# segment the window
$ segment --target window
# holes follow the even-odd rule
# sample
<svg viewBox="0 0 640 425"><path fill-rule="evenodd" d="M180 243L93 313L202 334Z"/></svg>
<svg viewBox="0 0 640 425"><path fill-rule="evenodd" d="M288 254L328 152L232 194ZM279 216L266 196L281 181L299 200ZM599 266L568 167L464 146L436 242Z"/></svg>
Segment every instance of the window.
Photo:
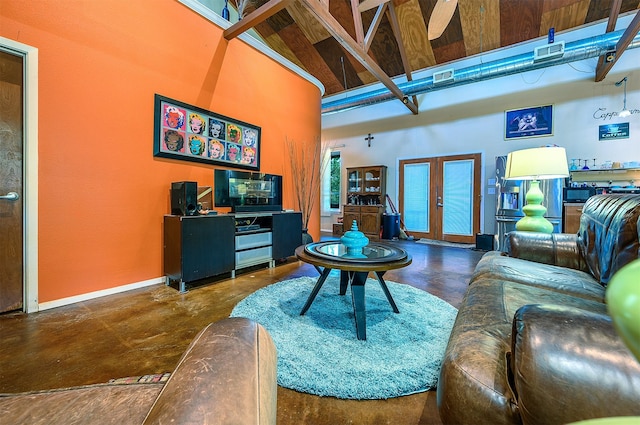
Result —
<svg viewBox="0 0 640 425"><path fill-rule="evenodd" d="M330 209L339 209L340 199L341 175L341 166L340 151L331 152L330 167Z"/></svg>

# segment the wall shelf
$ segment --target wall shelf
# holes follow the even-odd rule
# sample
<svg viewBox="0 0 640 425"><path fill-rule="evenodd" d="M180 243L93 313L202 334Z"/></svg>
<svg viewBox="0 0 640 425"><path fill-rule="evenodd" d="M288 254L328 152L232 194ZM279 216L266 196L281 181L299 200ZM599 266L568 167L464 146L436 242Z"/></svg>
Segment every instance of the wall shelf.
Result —
<svg viewBox="0 0 640 425"><path fill-rule="evenodd" d="M577 183L602 183L606 185L610 182L615 183L624 183L623 186L630 185L636 185L640 184L640 168L613 168L611 169L601 169L579 170L574 170L570 171L571 181ZM631 183L635 181L638 183Z"/></svg>

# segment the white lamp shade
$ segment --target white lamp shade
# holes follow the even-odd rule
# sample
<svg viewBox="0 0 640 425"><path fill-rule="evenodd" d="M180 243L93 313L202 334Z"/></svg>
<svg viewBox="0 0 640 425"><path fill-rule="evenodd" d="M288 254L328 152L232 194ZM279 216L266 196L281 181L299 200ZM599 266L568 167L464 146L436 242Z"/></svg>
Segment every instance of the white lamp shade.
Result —
<svg viewBox="0 0 640 425"><path fill-rule="evenodd" d="M540 147L509 152L508 156L505 174L505 178L509 180L534 180L560 178L568 177L569 173L565 148L559 147Z"/></svg>

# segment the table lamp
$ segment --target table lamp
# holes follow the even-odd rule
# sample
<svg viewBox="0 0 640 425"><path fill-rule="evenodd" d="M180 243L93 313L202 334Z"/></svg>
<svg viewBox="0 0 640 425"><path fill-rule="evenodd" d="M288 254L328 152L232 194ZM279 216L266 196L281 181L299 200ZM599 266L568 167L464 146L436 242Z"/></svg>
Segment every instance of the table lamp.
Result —
<svg viewBox="0 0 640 425"><path fill-rule="evenodd" d="M531 180L530 188L525 197L527 204L522 208L525 216L516 223L516 230L549 233L553 233L553 224L544 217L547 210L542 204L544 196L539 186L539 180L543 179L564 178L569 176L566 153L564 148L553 146L527 149L515 151L508 154L505 176L506 180Z"/></svg>

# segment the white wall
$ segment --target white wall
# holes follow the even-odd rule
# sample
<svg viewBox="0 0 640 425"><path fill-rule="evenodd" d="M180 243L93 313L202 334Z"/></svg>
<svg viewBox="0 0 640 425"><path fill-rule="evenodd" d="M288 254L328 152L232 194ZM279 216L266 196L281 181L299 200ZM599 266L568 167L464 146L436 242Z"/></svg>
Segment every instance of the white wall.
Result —
<svg viewBox="0 0 640 425"><path fill-rule="evenodd" d="M589 165L593 164L593 157L598 165L607 160L620 161L640 160L640 47L624 53L603 82L594 82L597 58L590 59L442 90L419 96L420 113L415 116L397 100L324 116L322 122L322 138L325 143L340 146L344 177L346 167L369 165L388 165L388 192L397 207L398 179L398 164L401 159L427 157L480 152L483 160L483 199L481 227L482 233L494 233L494 214L495 196L487 193L487 179L493 178L495 157L515 150L549 144L566 147L568 158L590 158ZM504 111L548 104L554 105L553 136L504 140ZM630 122L630 138L604 142L598 140L598 125L617 122ZM623 102L623 88L613 84L628 75L627 90L627 108L635 112L628 118L598 119L604 113L621 111ZM556 41L581 39L602 33L604 23L571 33L556 35ZM519 54L545 42L541 40L537 43L521 45L498 52L503 58ZM453 64L458 68L495 59L494 53ZM333 217L325 216L322 223L322 229L330 230ZM369 148L364 138L369 132L374 138ZM621 21L624 26L631 19L628 15ZM342 95L333 96L331 100L339 99Z"/></svg>

